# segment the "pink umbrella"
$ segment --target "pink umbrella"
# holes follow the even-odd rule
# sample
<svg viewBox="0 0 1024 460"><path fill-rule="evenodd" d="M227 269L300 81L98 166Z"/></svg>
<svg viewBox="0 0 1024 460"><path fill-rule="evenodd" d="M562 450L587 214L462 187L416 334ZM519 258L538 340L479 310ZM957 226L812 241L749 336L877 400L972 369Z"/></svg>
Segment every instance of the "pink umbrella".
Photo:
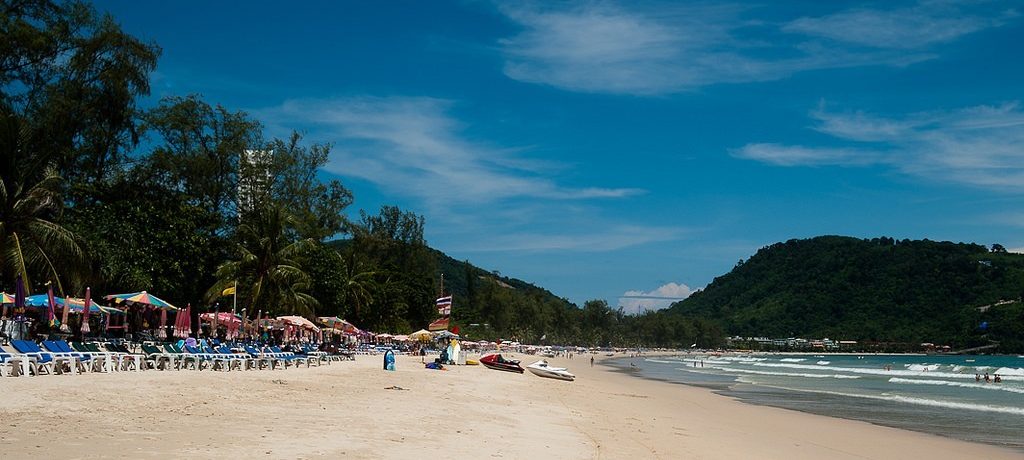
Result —
<svg viewBox="0 0 1024 460"><path fill-rule="evenodd" d="M180 327L181 333L180 337L185 338L189 337L191 333L191 307L190 302L183 313L180 310L178 313L181 318L181 325Z"/></svg>
<svg viewBox="0 0 1024 460"><path fill-rule="evenodd" d="M89 321L89 317L91 305L91 290L88 286L86 289L85 296L83 312L81 330L83 335L90 333Z"/></svg>
<svg viewBox="0 0 1024 460"><path fill-rule="evenodd" d="M158 338L163 339L167 338L166 332L167 316L167 309L161 309L160 319L160 323L157 335Z"/></svg>

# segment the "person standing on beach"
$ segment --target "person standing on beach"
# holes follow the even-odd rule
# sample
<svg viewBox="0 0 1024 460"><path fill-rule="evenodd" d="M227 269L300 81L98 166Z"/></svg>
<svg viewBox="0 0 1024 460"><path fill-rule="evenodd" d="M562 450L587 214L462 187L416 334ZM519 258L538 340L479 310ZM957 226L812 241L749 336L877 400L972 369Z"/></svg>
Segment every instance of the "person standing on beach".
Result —
<svg viewBox="0 0 1024 460"><path fill-rule="evenodd" d="M591 367L593 367L594 363L594 357L592 356L591 355L590 362Z"/></svg>

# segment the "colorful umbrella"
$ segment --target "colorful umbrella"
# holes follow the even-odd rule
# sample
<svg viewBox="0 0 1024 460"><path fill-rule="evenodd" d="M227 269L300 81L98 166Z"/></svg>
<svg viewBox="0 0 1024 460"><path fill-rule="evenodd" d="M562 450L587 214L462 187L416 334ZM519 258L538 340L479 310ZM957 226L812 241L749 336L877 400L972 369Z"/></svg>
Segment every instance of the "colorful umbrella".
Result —
<svg viewBox="0 0 1024 460"><path fill-rule="evenodd" d="M277 320L285 322L286 324L312 330L319 331L319 328L313 323L307 319L303 317L299 316L281 316L276 318Z"/></svg>
<svg viewBox="0 0 1024 460"><path fill-rule="evenodd" d="M182 332L187 339L191 334L191 305L187 303L184 316L182 320Z"/></svg>
<svg viewBox="0 0 1024 460"><path fill-rule="evenodd" d="M128 302L151 306L157 308L168 310L178 310L178 308L163 300L145 291L140 291L142 292L109 295L104 298L109 299L113 299L120 302Z"/></svg>
<svg viewBox="0 0 1024 460"><path fill-rule="evenodd" d="M89 315L91 307L91 290L88 286L86 289L84 305L83 306L83 312L81 330L83 336L90 332L89 321Z"/></svg>
<svg viewBox="0 0 1024 460"><path fill-rule="evenodd" d="M5 318L7 317L8 309L8 305L14 304L16 299L12 296L6 293L0 292L0 305L2 305L2 317Z"/></svg>

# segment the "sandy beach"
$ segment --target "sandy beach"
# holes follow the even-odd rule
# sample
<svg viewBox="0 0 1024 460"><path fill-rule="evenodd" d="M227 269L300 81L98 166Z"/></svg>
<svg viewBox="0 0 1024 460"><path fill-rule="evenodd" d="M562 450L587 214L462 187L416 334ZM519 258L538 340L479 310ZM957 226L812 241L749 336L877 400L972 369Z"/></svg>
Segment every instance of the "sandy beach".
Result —
<svg viewBox="0 0 1024 460"><path fill-rule="evenodd" d="M447 371L424 370L417 357L399 357L396 373L380 370L380 356L363 356L355 361L310 368L225 373L182 371L4 378L0 384L0 443L4 458L313 458L341 456L351 458L409 458L413 457L534 459L543 458L777 458L781 459L860 458L1023 458L1024 453L858 422L742 403L701 388L644 380L617 372L599 363L591 369L587 358L549 360L568 367L580 377L573 383L494 371L478 366L453 366ZM533 356L517 355L527 364Z"/></svg>

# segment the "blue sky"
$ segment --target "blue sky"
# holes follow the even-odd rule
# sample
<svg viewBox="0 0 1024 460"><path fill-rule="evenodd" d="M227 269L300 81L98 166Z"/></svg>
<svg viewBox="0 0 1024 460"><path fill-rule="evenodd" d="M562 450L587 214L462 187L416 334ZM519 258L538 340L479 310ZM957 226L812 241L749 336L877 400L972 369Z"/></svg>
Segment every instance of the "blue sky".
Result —
<svg viewBox="0 0 1024 460"><path fill-rule="evenodd" d="M600 297L631 312L668 303L619 297L625 295L680 297L704 286L761 247L774 242L825 234L963 241L1024 250L1024 24L1016 3L996 1L687 3L671 2L502 3L482 2L313 2L285 5L279 2L100 2L131 34L157 42L165 50L153 78L153 97L199 93L208 101L252 113L273 136L300 129L311 140L335 145L324 175L338 177L356 193L354 211L393 203L426 216L428 243L456 258L540 285L577 303Z"/></svg>

